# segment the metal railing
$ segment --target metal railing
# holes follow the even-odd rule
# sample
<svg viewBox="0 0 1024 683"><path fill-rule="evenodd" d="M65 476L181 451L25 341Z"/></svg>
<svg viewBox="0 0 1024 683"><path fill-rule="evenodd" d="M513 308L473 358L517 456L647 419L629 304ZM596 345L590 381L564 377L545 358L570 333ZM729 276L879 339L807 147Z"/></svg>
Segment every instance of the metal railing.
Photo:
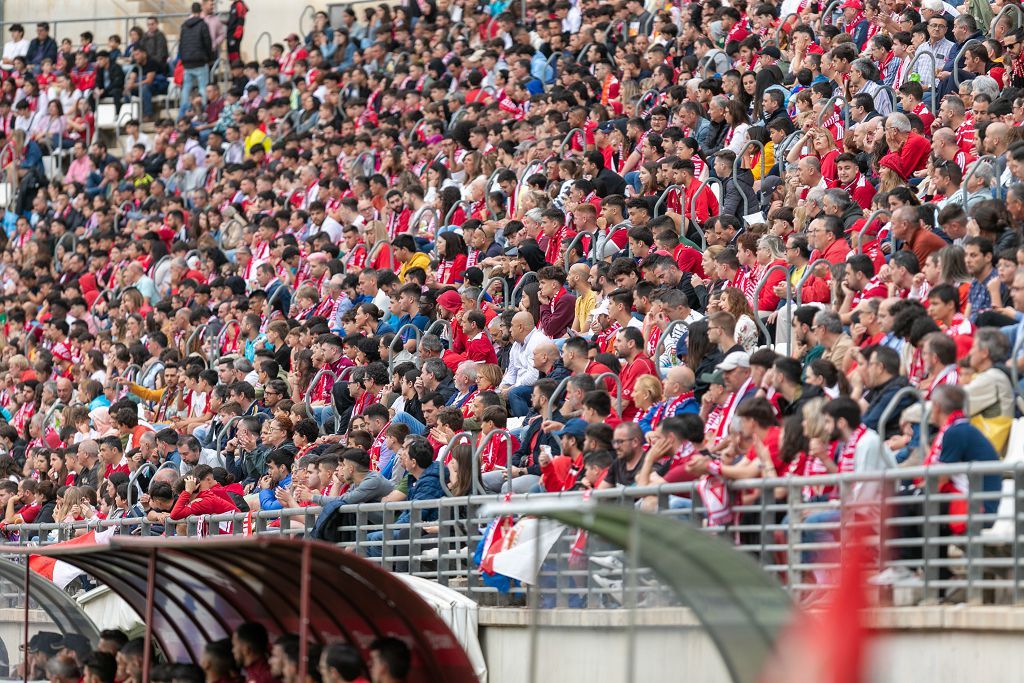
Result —
<svg viewBox="0 0 1024 683"><path fill-rule="evenodd" d="M934 86L937 68L937 61L934 55L928 51L923 51L915 56L911 62L907 70L907 77L909 78L910 74L916 73L915 68L919 60L925 57L930 61L931 66L930 79L928 83L932 84L926 89L930 91L931 105L930 113L937 113L936 103L937 105L936 89Z"/></svg>
<svg viewBox="0 0 1024 683"><path fill-rule="evenodd" d="M663 367L660 360L666 351L666 342L670 339L676 328L683 327L686 331L687 336L689 325L685 320L672 320L666 326L660 335L653 360L656 366L660 378L663 379L667 376L667 371L676 365L670 362L668 366ZM674 357L675 347L671 351Z"/></svg>
<svg viewBox="0 0 1024 683"><path fill-rule="evenodd" d="M703 526L704 531L732 542L736 550L750 556L799 598L833 581L844 534L856 525L864 525L873 541L873 568L879 572L872 584L882 597L897 586L909 592L914 603L962 595L967 601L1016 604L1024 597L1024 554L1017 549L1024 538L1024 499L1016 494L1024 488L1024 463L978 463L890 469L876 472L769 478L728 482L732 511L727 526L701 525L707 513L696 482L593 490L589 498L596 504L640 506L656 514ZM585 504L580 491L558 493L451 497L427 500L341 506L336 529L341 545L393 570L430 579L477 599L500 600L509 597L488 584L471 559L492 515L507 501L558 501L569 506ZM543 563L536 583L523 589L537 592L557 606L606 607L622 592L621 582L616 586L614 563L626 564L623 552L591 541L581 559L575 529L565 528ZM311 507L193 517L166 523L164 535L276 534L310 535L321 508ZM7 525L8 544L25 544L37 539L41 546L64 540L90 529L116 527L124 534L152 535L156 524L142 517L68 523ZM971 483L965 494L944 493L941 485L956 474ZM894 583L883 578L887 570L904 574ZM950 504L965 501L965 510ZM220 523L230 523L230 533Z"/></svg>
<svg viewBox="0 0 1024 683"><path fill-rule="evenodd" d="M500 283L502 287L502 302L501 309L507 309L511 303L511 296L507 279L499 276L493 276L486 279L481 287L480 292L477 297L477 307L480 308L489 292L491 285L496 282Z"/></svg>
<svg viewBox="0 0 1024 683"><path fill-rule="evenodd" d="M331 377L331 388L338 380L338 376L331 370L327 368L321 368L313 377L303 396L303 407L308 418L316 421L312 409L310 399L315 388L322 377L327 376ZM340 426L340 416L337 409L334 406L333 392L331 391L328 398L327 404L332 410L334 425L334 434L338 433ZM320 425L321 434L327 434L326 429L326 421Z"/></svg>
<svg viewBox="0 0 1024 683"><path fill-rule="evenodd" d="M87 29L93 32L97 41L99 37L118 32L123 39L127 40L130 29L135 26L143 27L146 19L151 16L155 16L167 38L170 57L174 54L171 48L178 38L176 31L173 27L163 24L168 21L184 20L192 15L186 13L166 13L74 18L57 18L53 15L31 20L0 20L0 30L5 36L13 24L20 24L30 31L40 22L49 23L49 36L59 43L62 38L77 38L78 34ZM71 35L61 35L60 28L75 24L86 25L77 29L73 29ZM111 26L100 26L105 23Z"/></svg>
<svg viewBox="0 0 1024 683"><path fill-rule="evenodd" d="M831 280L834 275L833 270L833 264L825 258L819 258L812 262L808 263L796 287L796 302L798 307L803 304L803 289L806 283L813 274L818 265L826 265L829 269L830 276L828 284L831 292L832 285Z"/></svg>
<svg viewBox="0 0 1024 683"><path fill-rule="evenodd" d="M660 208L664 204L668 197L670 192L674 190L678 193L681 193L685 191L681 186L674 184L665 188L665 189L657 200L653 209L653 217L658 217Z"/></svg>
<svg viewBox="0 0 1024 683"><path fill-rule="evenodd" d="M782 271L784 278L779 284L784 283L786 288L786 297L785 306L787 338L786 345L787 353L790 353L792 338L792 317L793 289L788 266L777 264L767 269L756 287L753 302L753 307L754 320L760 329L765 339L765 343L774 348L774 344L767 326L761 318L758 304L761 292L767 284L770 276L773 272Z"/></svg>
<svg viewBox="0 0 1024 683"><path fill-rule="evenodd" d="M720 210L721 204L725 198L725 188L724 184L720 179L713 177L709 177L701 183L691 198L688 209L688 219L692 228L697 231L701 241L701 252L707 249L706 237L701 226L699 221L694 213L697 200L706 189L710 188L711 185L717 184L719 191L719 196L715 198ZM714 190L710 191L714 196Z"/></svg>
<svg viewBox="0 0 1024 683"><path fill-rule="evenodd" d="M869 214L862 228L858 233L855 247L857 255L863 253L863 240L866 233L877 217L884 215L891 219L891 212L886 209L878 209ZM895 246L895 242L893 242L893 249ZM879 234L882 232L879 229ZM894 235L892 240L895 240Z"/></svg>

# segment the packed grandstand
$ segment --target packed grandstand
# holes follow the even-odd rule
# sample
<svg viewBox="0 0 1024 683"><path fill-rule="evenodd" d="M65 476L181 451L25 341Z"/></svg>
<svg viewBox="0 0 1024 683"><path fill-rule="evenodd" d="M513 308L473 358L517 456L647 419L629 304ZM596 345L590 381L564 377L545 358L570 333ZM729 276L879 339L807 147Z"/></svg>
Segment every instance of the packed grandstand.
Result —
<svg viewBox="0 0 1024 683"><path fill-rule="evenodd" d="M1020 457L1017 399L1024 302L1024 14L1014 1L866 0L704 3L428 1L317 14L308 33L280 35L260 60L244 53L246 3L205 1L168 37L155 16L119 36L51 35L48 24L10 26L0 65L0 155L3 177L0 509L7 543L56 542L122 518L117 534L248 533L253 523L349 544L365 556L408 555L409 536L445 536L466 495L563 493L679 485L668 494L620 498L648 511L671 510L740 545L748 507L763 495L816 505L806 536L836 540L841 505L866 503L881 490L865 477L913 465L922 468ZM37 635L27 649L34 679L138 682L141 644L109 632L96 653L77 641ZM211 644L205 680L232 680L241 665L248 680L297 680L293 640L283 641L271 673L266 632L246 624L230 643ZM952 474L932 481L944 498L938 534L964 534L964 516L995 512L1003 477L991 466L983 477ZM335 649L309 665L315 680L363 680L359 653ZM375 644L373 680L397 680L408 661L398 642ZM354 504L418 501L390 520L347 513ZM786 491L734 484L786 477L805 482ZM495 529L461 530L486 557ZM168 669L166 680L204 680L200 672ZM306 519L269 519L267 512L305 509ZM801 581L827 583L827 571L816 564ZM923 478L904 480L900 495L921 493ZM890 568L905 580L915 569Z"/></svg>

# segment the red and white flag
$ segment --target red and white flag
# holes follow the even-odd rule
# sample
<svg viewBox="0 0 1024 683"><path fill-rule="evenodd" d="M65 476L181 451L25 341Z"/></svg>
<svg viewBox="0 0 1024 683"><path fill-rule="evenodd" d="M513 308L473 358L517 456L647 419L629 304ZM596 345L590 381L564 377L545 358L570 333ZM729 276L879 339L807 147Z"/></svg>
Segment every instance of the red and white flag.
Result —
<svg viewBox="0 0 1024 683"><path fill-rule="evenodd" d="M31 570L50 580L63 590L72 580L86 573L77 567L53 557L38 555L29 555L29 566ZM90 531L83 535L54 545L60 546L77 545L107 545L116 530L116 526L99 531Z"/></svg>

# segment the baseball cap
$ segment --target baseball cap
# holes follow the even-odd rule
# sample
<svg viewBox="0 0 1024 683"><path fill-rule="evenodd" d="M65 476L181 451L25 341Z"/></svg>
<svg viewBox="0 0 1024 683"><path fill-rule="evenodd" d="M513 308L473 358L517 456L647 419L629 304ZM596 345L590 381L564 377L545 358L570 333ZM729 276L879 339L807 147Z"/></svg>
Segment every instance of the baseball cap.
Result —
<svg viewBox="0 0 1024 683"><path fill-rule="evenodd" d="M858 0L847 0L841 5L841 9L851 8L857 10L862 10L864 5Z"/></svg>
<svg viewBox="0 0 1024 683"><path fill-rule="evenodd" d="M700 382L707 384L713 384L724 385L724 375L722 371L714 371L716 372L702 373L699 378Z"/></svg>
<svg viewBox="0 0 1024 683"><path fill-rule="evenodd" d="M461 308L462 304L461 298L457 291L453 290L448 290L440 295L437 300L438 305L449 311L455 312Z"/></svg>
<svg viewBox="0 0 1024 683"><path fill-rule="evenodd" d="M59 633L46 631L40 631L31 637L28 643L27 650L30 652L38 652L46 654L48 656L54 656L59 653L63 638Z"/></svg>
<svg viewBox="0 0 1024 683"><path fill-rule="evenodd" d="M84 662L88 657L92 649L92 645L87 637L77 633L69 633L64 635L58 646L73 651L76 655L79 662Z"/></svg>
<svg viewBox="0 0 1024 683"><path fill-rule="evenodd" d="M559 437L567 435L578 436L584 436L587 427L589 426L587 422L579 418L572 418L566 422L561 430L555 432L555 435Z"/></svg>
<svg viewBox="0 0 1024 683"><path fill-rule="evenodd" d="M723 371L730 371L739 368L750 368L749 354L742 351L735 351L730 353L716 366L716 370Z"/></svg>

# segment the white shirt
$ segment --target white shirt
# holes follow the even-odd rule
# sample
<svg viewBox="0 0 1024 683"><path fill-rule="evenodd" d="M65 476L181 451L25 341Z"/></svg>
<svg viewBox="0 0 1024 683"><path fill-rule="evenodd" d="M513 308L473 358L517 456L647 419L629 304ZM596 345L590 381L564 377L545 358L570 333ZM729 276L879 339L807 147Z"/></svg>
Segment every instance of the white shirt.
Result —
<svg viewBox="0 0 1024 683"><path fill-rule="evenodd" d="M515 342L511 346L508 368L503 377L501 385L510 387L521 386L531 386L536 383L539 378L539 371L534 367L533 360L534 351L540 344L552 342L540 329L535 328L527 336L523 343Z"/></svg>
<svg viewBox="0 0 1024 683"><path fill-rule="evenodd" d="M328 234L333 244L337 244L341 242L343 235L343 226L337 221L330 216L326 216L319 230Z"/></svg>
<svg viewBox="0 0 1024 683"><path fill-rule="evenodd" d="M26 57L30 43L28 39L24 38L19 41L9 41L4 44L2 57L5 62L10 62L16 57Z"/></svg>

